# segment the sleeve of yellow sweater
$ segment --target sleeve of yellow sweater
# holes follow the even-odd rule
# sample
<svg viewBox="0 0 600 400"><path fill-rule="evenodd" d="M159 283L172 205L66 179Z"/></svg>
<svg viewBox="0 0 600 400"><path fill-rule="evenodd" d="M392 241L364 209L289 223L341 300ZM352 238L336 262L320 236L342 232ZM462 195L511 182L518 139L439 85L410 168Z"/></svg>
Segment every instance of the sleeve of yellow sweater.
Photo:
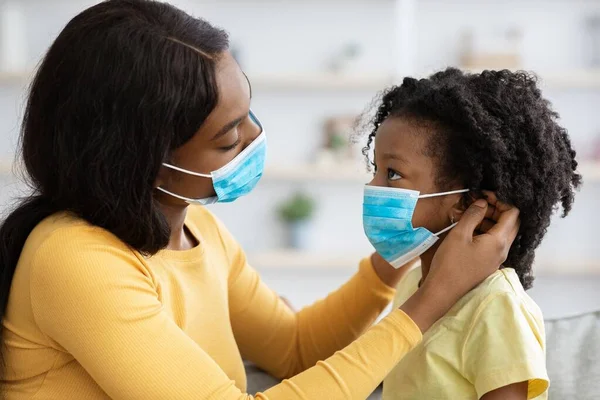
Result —
<svg viewBox="0 0 600 400"><path fill-rule="evenodd" d="M221 226L222 236L227 243L228 253L233 256L231 260L232 268L229 291L231 321L236 340L244 358L252 361L260 367L276 377L287 378L297 374L323 360L352 342L370 327L393 297L395 291L383 283L375 273L369 257L363 260L358 271L347 283L323 299L297 313L293 311L272 291L262 282L257 272L248 265L244 253L234 239Z"/></svg>
<svg viewBox="0 0 600 400"><path fill-rule="evenodd" d="M135 254L112 236L100 230L87 234L81 231L69 232L69 227L54 232L37 250L32 261L30 278L32 307L38 326L58 350L70 353L112 399L209 399L230 400L253 399L250 395L242 393L212 359L174 323L162 308L152 276ZM421 338L418 328L402 311L396 310L354 342L326 360L256 397L257 399L286 400L326 398L330 400L365 399L388 372Z"/></svg>

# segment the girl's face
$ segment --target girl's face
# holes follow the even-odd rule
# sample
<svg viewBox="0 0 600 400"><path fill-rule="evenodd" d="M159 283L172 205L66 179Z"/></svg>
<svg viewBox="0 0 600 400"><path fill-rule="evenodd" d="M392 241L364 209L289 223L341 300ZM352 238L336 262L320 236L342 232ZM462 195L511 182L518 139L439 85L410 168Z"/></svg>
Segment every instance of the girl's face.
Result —
<svg viewBox="0 0 600 400"><path fill-rule="evenodd" d="M173 152L171 162L174 165L187 170L205 174L209 174L228 163L255 139L261 133L261 129L249 116L251 93L248 80L230 53L226 52L221 57L216 67L216 81L219 93L218 104L193 137L185 144ZM215 196L211 178L197 177L163 167L156 184L182 196L190 198L203 198ZM161 201L185 205L185 202L166 195L161 195Z"/></svg>
<svg viewBox="0 0 600 400"><path fill-rule="evenodd" d="M398 117L389 117L380 126L375 137L375 149L374 160L376 171L370 185L375 186L398 188L416 190L423 194L429 194L464 188L460 187L442 189L437 186L436 181L438 174L436 160L428 154L429 128L421 127L409 119ZM412 218L413 227L424 227L434 233L438 232L452 224L452 220L458 221L463 210L461 198L461 194L450 195L430 198L419 199Z"/></svg>

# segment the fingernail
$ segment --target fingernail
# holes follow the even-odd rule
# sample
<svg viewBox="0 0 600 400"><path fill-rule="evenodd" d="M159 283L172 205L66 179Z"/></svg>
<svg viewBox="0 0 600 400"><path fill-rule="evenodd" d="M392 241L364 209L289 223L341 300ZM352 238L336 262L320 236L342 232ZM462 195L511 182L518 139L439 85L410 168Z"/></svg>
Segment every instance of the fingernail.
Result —
<svg viewBox="0 0 600 400"><path fill-rule="evenodd" d="M475 203L472 203L476 206L480 208L485 208L487 204L487 202L486 201L482 199L478 199Z"/></svg>

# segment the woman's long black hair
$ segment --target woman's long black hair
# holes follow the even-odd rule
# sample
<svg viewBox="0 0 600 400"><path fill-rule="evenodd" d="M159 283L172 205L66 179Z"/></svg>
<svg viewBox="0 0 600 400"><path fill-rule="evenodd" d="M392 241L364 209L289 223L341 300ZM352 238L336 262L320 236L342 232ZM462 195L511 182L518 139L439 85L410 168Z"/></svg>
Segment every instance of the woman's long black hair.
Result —
<svg viewBox="0 0 600 400"><path fill-rule="evenodd" d="M0 319L4 318L12 280L24 243L34 227L47 217L59 211L67 211L111 232L134 249L147 254L154 253L167 245L170 233L168 225L153 196L155 181L161 165L172 150L182 145L193 136L216 105L218 97L215 76L215 65L220 54L228 49L228 38L225 32L170 5L161 2L138 0L110 0L88 8L70 21L49 48L32 82L21 129L20 152L29 182L33 190L32 195L21 201L0 225Z"/></svg>

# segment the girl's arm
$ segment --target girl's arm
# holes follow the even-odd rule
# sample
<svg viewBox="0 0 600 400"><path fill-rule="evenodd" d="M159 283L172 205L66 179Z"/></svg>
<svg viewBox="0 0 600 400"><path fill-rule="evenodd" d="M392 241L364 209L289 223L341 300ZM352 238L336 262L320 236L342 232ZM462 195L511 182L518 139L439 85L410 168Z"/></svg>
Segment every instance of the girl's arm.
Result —
<svg viewBox="0 0 600 400"><path fill-rule="evenodd" d="M526 381L512 384L492 391L488 393L481 397L481 400L527 400L528 396L528 382Z"/></svg>

